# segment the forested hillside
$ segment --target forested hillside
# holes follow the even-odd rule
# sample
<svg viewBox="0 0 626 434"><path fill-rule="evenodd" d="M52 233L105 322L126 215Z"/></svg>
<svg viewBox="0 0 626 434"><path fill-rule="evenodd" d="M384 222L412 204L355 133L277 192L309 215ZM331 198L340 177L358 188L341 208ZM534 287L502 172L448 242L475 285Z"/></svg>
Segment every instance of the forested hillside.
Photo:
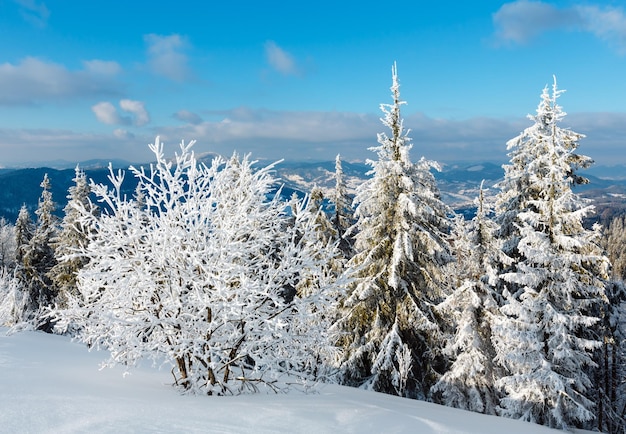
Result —
<svg viewBox="0 0 626 434"><path fill-rule="evenodd" d="M74 168L60 168L41 167L37 168L0 169L0 216L14 223L21 207L24 203L32 213L36 209L41 191L40 184L46 172L51 180L51 189L56 208L55 213L62 217L62 211L67 202L67 191L73 183ZM490 189L488 194L493 195L497 191L493 186L505 176L502 164L491 162L441 162L441 171L433 171L443 201L459 213L472 217L476 209L474 200L478 196L481 184ZM626 174L626 167L600 167L592 166L596 171L586 170L580 171L591 181L587 185L575 187L575 191L592 200L596 208L596 212L592 217L607 226L613 217L626 213L626 178L620 178L618 174ZM293 192L303 195L312 190L316 186L322 189L326 195L332 194L335 184L334 161L322 162L299 162L284 161L276 166L277 188L283 185L283 196L290 197ZM351 162L343 161L346 185L350 194L354 194L356 187L369 178L368 172L371 168L363 162ZM93 161L79 162L78 167L84 170L88 179L92 179L97 183L107 183L109 171ZM136 186L136 180L129 175L125 180L123 187L125 193L131 196ZM129 165L119 162L113 166L117 169L127 169ZM213 157L198 158L209 165ZM149 162L137 166L149 166Z"/></svg>

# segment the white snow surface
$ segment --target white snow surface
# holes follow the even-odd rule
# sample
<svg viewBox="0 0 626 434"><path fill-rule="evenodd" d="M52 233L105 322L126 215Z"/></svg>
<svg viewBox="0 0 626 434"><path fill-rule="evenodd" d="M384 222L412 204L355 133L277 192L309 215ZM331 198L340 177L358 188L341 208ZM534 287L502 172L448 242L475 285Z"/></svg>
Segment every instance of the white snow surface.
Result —
<svg viewBox="0 0 626 434"><path fill-rule="evenodd" d="M7 328L0 328L0 432L7 433L292 433L416 433L425 434L456 433L501 434L556 433L561 432L525 422L467 412L434 404L336 385L321 385L316 393L260 394L222 397L182 395L171 386L172 377L168 370L146 366L133 369L130 375L123 376L123 367L99 370L99 365L107 356L102 352L89 352L85 346L66 337L29 331L6 335Z"/></svg>

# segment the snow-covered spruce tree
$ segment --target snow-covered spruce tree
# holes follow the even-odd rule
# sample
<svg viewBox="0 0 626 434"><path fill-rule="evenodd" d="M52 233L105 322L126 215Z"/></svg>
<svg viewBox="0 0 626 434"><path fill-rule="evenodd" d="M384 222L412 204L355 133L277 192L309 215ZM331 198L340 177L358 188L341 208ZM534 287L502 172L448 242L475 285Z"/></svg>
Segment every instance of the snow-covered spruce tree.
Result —
<svg viewBox="0 0 626 434"><path fill-rule="evenodd" d="M15 256L16 266L23 269L23 265L25 253L32 238L34 233L35 227L27 207L24 204L20 209L15 226L15 247L16 245Z"/></svg>
<svg viewBox="0 0 626 434"><path fill-rule="evenodd" d="M292 200L291 208L294 215L305 213L304 218L310 220L315 228L315 238L305 242L326 245L337 245L335 257L333 257L327 265L332 272L338 277L342 276L345 268L346 258L343 250L341 250L341 239L333 223L329 217L327 211L328 205L325 200L324 194L321 188L314 186L309 196L302 201L297 200L297 196L293 202ZM306 203L306 210L300 210L297 209L301 203Z"/></svg>
<svg viewBox="0 0 626 434"><path fill-rule="evenodd" d="M335 206L334 214L332 218L332 222L339 239L339 247L345 258L349 259L352 255L353 251L353 235L348 231L354 224L354 212L352 206L352 198L349 196L345 179L341 158L338 153L335 162L335 188L332 200Z"/></svg>
<svg viewBox="0 0 626 434"><path fill-rule="evenodd" d="M604 232L602 240L602 244L612 265L611 270L612 274L612 278L619 281L626 282L626 214L613 218Z"/></svg>
<svg viewBox="0 0 626 434"><path fill-rule="evenodd" d="M449 268L455 289L438 307L443 316L451 325L452 333L443 352L452 360L451 365L431 391L435 400L445 405L486 414L496 414L499 397L495 384L500 375L500 368L494 364L495 352L492 342L492 330L494 322L499 314L499 298L495 285L498 279L497 264L508 262L501 250L498 240L494 236L497 228L495 222L490 219L491 209L486 202L482 185L476 202L477 208L476 215L470 222L466 222L461 215L456 218L452 238L453 249L456 260Z"/></svg>
<svg viewBox="0 0 626 434"><path fill-rule="evenodd" d="M597 429L607 433L623 433L626 426L626 291L625 283L626 277L626 256L624 252L626 245L626 235L624 231L626 222L626 215L613 218L604 232L601 245L605 250L611 264L611 279L606 286L606 291L609 302L603 306L603 310L600 312L602 333L598 336L602 341L602 350L595 353L598 366L594 380L598 390Z"/></svg>
<svg viewBox="0 0 626 434"><path fill-rule="evenodd" d="M537 169L545 176L548 168L537 168L537 160L545 155L545 138L551 136L552 130L565 114L558 107L558 112L554 112L556 102L552 101L561 93L552 96L546 86L542 93L536 115L527 115L534 125L524 130L521 134L507 142L510 160L509 164L502 165L505 172L504 180L497 185L500 190L496 197L496 221L498 225L497 237L503 241L503 251L510 257L517 260L520 256L517 247L520 237L519 214L536 208L531 202L542 198L546 194L540 189L544 186L536 183ZM571 186L588 183L587 179L576 174L576 169L589 167L593 162L591 158L574 152L578 145L578 141L585 135L558 128L560 146L564 148L562 155L564 165L562 166L564 180ZM502 271L507 270L507 266L502 263Z"/></svg>
<svg viewBox="0 0 626 434"><path fill-rule="evenodd" d="M594 372L593 380L597 394L597 422L595 426L599 431L612 434L624 433L626 426L626 293L626 287L623 281L614 280L607 282L606 289L608 303L604 304L601 313L601 324L600 322L602 345L601 350L596 352L595 360L598 365Z"/></svg>
<svg viewBox="0 0 626 434"><path fill-rule="evenodd" d="M514 289L503 291L508 303L500 309L506 315L497 326L494 334L497 352L496 361L507 369L507 374L497 382L506 395L500 402L502 415L560 428L579 426L594 417L594 402L588 370L593 364L592 352L601 345L592 332L599 319L592 314L606 300L604 288L608 262L598 245L600 233L597 226L592 231L583 227L582 219L594 209L572 191L572 186L580 181L574 169L588 164L591 159L574 153L582 136L557 126L565 114L556 102L560 94L555 81L551 91L544 89L533 125L508 143L513 163L507 168L503 184L520 197L516 199L506 190L499 199L509 199L503 220L515 233L508 240L514 261L506 272L501 276L506 286Z"/></svg>
<svg viewBox="0 0 626 434"><path fill-rule="evenodd" d="M624 252L626 248L626 216L622 215L613 218L603 233L602 244L611 263L611 280L607 284L607 295L609 302L602 313L603 343L602 349L596 358L598 365L596 380L599 387L598 408L597 412L598 418L597 428L602 432L613 433L623 433L626 426L626 355L626 256Z"/></svg>
<svg viewBox="0 0 626 434"><path fill-rule="evenodd" d="M15 238L15 265L14 276L17 282L15 287L17 291L13 299L11 310L11 316L16 324L25 320L25 303L28 295L26 289L27 276L24 259L35 230L35 225L25 204L20 209L16 222L14 234Z"/></svg>
<svg viewBox="0 0 626 434"><path fill-rule="evenodd" d="M58 294L57 303L62 306L67 303L67 293L76 293L76 280L77 272L87 263L87 258L77 253L80 249L85 247L88 241L87 236L87 227L82 226L79 221L81 209L90 209L89 195L91 191L85 173L77 166L75 170L74 185L69 188L68 195L68 202L64 209L64 216L56 236L51 240L54 248L56 263L47 274L53 283ZM95 206L90 212L97 214L99 209Z"/></svg>
<svg viewBox="0 0 626 434"><path fill-rule="evenodd" d="M12 271L15 266L16 247L15 228L9 221L2 217L0 220L0 268L6 268Z"/></svg>
<svg viewBox="0 0 626 434"><path fill-rule="evenodd" d="M130 167L137 180L145 202L143 207L121 196L120 189L124 174L111 172L112 191L103 185L90 185L93 192L102 204L102 216L94 216L89 208L82 207L80 222L88 231L89 244L79 252L89 260L78 273L78 296L69 295L67 309L58 311L59 326L65 327L77 323L80 338L91 346L106 347L111 353L109 364L123 363L132 366L141 358L172 361L177 384L183 390L194 393L224 394L258 390L261 385L277 389L280 375L295 381L313 378L315 365L325 353L323 343L329 327L324 322L326 292L333 289L334 282L324 267L324 246L299 242L311 237L314 226L300 217L287 226L284 211L286 205L274 191L275 179L271 174L272 166L255 170L247 156L240 160L236 154L228 161L216 157L210 166L197 163L190 144L181 143L181 151L173 161L167 161L158 138L151 148L157 160L148 170ZM297 286L302 274L317 281L306 294L288 298L285 292ZM326 251L333 255L332 245Z"/></svg>
<svg viewBox="0 0 626 434"><path fill-rule="evenodd" d="M325 211L324 196L322 189L317 186L314 186L311 191L308 197L306 209L306 212L309 213L314 222L317 226L318 237L319 241L326 244L334 241L338 239L338 234L336 230Z"/></svg>
<svg viewBox="0 0 626 434"><path fill-rule="evenodd" d="M447 239L450 222L448 217L449 209L440 199L431 168L437 168L436 163L422 159L416 164L409 160L410 140L404 128L400 113L401 102L395 64L392 70L392 90L393 104L380 106L386 117L381 122L391 130L391 135L378 134L379 146L371 149L378 153L378 161L369 161L372 176L356 190L355 256L348 263L348 271L355 279L342 303L340 318L335 326L344 333L338 343L345 350L345 358L342 364L342 381L347 384L392 394L425 399L443 369L443 361L440 352L440 319L436 316L434 307L446 294L443 267L450 259Z"/></svg>
<svg viewBox="0 0 626 434"><path fill-rule="evenodd" d="M50 183L47 173L41 184L42 192L36 212L37 220L32 236L27 245L20 244L18 248L22 263L18 276L22 282L26 297L24 308L24 320L29 321L38 329L51 333L53 326L49 318L45 317L45 310L55 304L57 294L48 273L56 263L52 241L56 234L57 228L57 217L53 214L55 207L50 190ZM20 237L24 236L20 232Z"/></svg>

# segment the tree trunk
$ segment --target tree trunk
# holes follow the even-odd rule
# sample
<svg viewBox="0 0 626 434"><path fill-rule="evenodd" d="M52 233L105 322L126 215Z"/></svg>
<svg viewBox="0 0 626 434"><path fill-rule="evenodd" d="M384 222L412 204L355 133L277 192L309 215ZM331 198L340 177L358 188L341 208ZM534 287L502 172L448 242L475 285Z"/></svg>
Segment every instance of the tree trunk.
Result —
<svg viewBox="0 0 626 434"><path fill-rule="evenodd" d="M180 376L180 380L185 389L189 389L190 387L189 381L188 378L188 374L187 365L186 365L184 356L182 357L177 357L176 360L177 369L178 369Z"/></svg>

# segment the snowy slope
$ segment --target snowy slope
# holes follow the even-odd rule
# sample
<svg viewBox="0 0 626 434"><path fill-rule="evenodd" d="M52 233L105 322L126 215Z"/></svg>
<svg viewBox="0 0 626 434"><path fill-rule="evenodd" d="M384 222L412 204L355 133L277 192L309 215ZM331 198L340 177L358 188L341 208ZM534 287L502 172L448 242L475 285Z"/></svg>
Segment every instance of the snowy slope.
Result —
<svg viewBox="0 0 626 434"><path fill-rule="evenodd" d="M519 434L560 432L531 424L452 409L432 404L334 385L323 386L316 394L291 393L286 395L269 395L263 394L229 397L182 396L169 386L171 376L167 369L161 370L145 367L133 370L131 375L123 376L123 368L99 370L99 364L105 357L104 353L88 352L85 347L64 337L26 331L6 336L6 328L0 328L0 433L106 433L331 433L434 433Z"/></svg>

